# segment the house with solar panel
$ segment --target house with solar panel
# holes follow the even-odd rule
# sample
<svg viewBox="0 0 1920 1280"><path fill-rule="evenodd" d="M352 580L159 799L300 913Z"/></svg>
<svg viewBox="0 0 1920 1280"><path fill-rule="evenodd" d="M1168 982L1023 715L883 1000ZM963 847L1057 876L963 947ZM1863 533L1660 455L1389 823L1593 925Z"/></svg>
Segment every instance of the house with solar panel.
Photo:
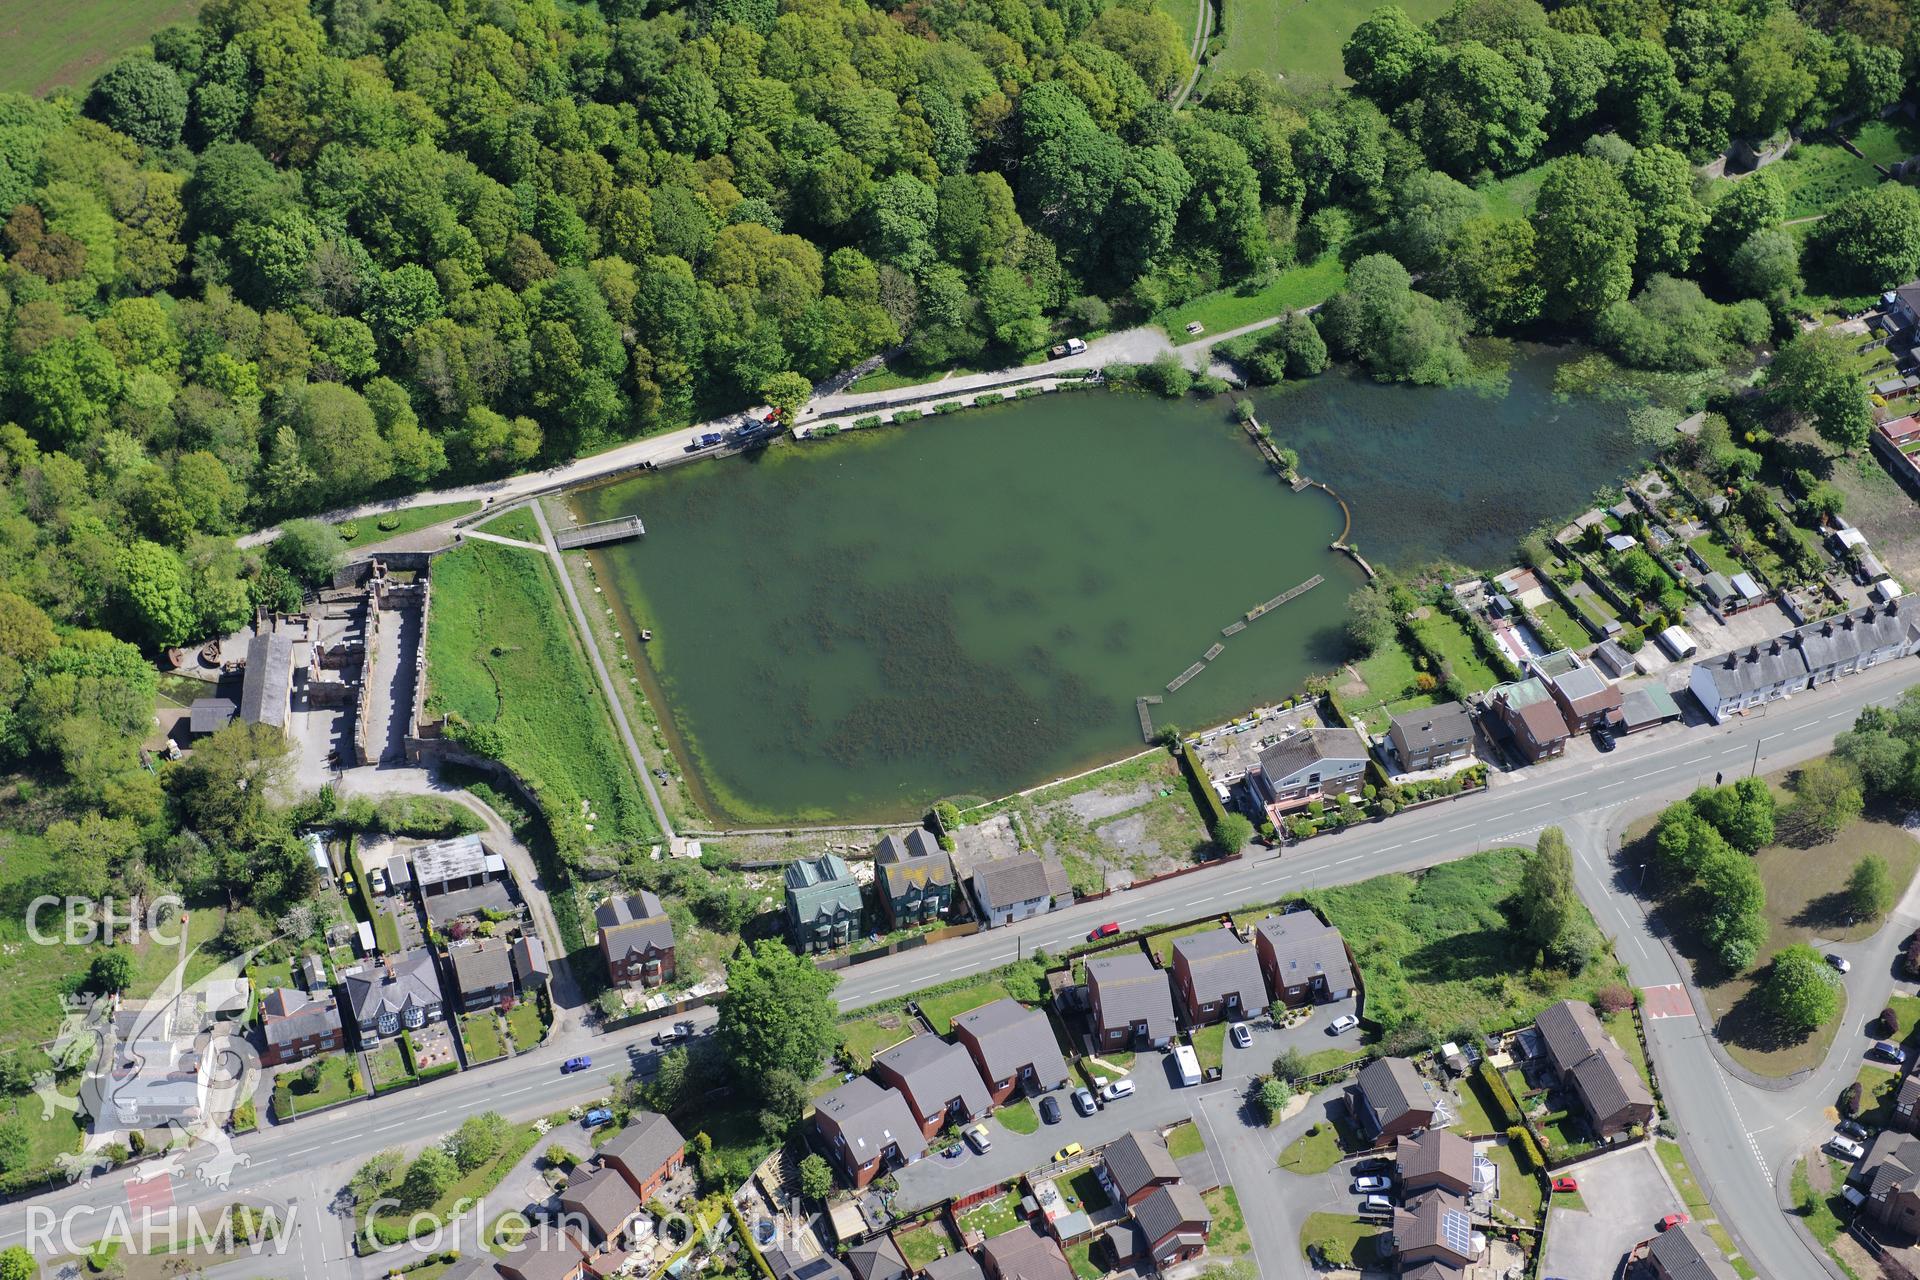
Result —
<svg viewBox="0 0 1920 1280"><path fill-rule="evenodd" d="M1402 1276L1454 1280L1487 1249L1486 1237L1474 1229L1467 1202L1448 1190L1434 1189L1411 1196L1393 1212L1392 1241Z"/></svg>

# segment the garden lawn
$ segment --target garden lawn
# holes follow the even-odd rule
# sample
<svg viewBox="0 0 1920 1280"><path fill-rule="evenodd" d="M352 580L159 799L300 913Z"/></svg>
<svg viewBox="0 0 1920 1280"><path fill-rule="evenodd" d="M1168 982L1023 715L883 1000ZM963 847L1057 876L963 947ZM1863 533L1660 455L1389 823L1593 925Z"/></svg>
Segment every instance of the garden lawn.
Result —
<svg viewBox="0 0 1920 1280"><path fill-rule="evenodd" d="M988 1239L1004 1234L1021 1225L1017 1212L1019 1197L1018 1191L1010 1191L1002 1195L983 1201L958 1216L958 1224L963 1231L979 1230Z"/></svg>
<svg viewBox="0 0 1920 1280"><path fill-rule="evenodd" d="M1206 1148L1204 1137L1201 1133L1197 1124L1189 1123L1172 1130L1168 1143L1170 1153L1177 1159L1203 1152Z"/></svg>
<svg viewBox="0 0 1920 1280"><path fill-rule="evenodd" d="M848 1066L863 1069L880 1052L910 1038L912 1030L901 1013L896 1011L872 1016L842 1021L839 1030L840 1040L853 1060Z"/></svg>
<svg viewBox="0 0 1920 1280"><path fill-rule="evenodd" d="M480 509L479 501L466 501L417 507L337 522L333 526L344 547L370 546L474 513ZM349 525L354 533L352 537L346 536Z"/></svg>
<svg viewBox="0 0 1920 1280"><path fill-rule="evenodd" d="M1638 1035L1632 1008L1620 1010L1603 1018L1603 1024L1608 1032L1633 1064L1650 1092L1653 1087L1653 1080L1642 1043Z"/></svg>
<svg viewBox="0 0 1920 1280"><path fill-rule="evenodd" d="M1323 1173L1338 1163L1344 1154L1339 1121L1322 1121L1282 1150L1278 1158L1278 1167L1300 1175L1313 1175Z"/></svg>
<svg viewBox="0 0 1920 1280"><path fill-rule="evenodd" d="M1656 1143L1656 1151L1670 1178L1691 1215L1695 1217L1710 1215L1712 1211L1710 1199L1693 1174L1682 1150L1677 1142L1660 1138Z"/></svg>
<svg viewBox="0 0 1920 1280"><path fill-rule="evenodd" d="M1100 1266L1092 1262L1090 1255L1092 1240L1089 1238L1068 1246L1064 1250L1065 1255L1076 1276L1083 1280L1096 1280L1105 1273Z"/></svg>
<svg viewBox="0 0 1920 1280"><path fill-rule="evenodd" d="M1546 603L1532 610L1533 622L1548 644L1558 649L1581 649L1589 642L1588 631L1556 600L1549 599Z"/></svg>
<svg viewBox="0 0 1920 1280"><path fill-rule="evenodd" d="M1245 292L1240 288L1221 289L1160 314L1154 321L1178 343L1200 341L1246 325L1324 302L1344 288L1346 271L1336 254L1328 254L1309 264L1297 265L1282 271L1259 289ZM1185 325L1197 321L1204 326L1204 334L1188 336Z"/></svg>
<svg viewBox="0 0 1920 1280"><path fill-rule="evenodd" d="M1411 1017L1438 1032L1469 1023L1483 1027L1510 1027L1530 1021L1544 1008L1563 999L1590 1000L1600 988L1622 979L1619 965L1609 957L1600 957L1578 976L1548 970L1534 971L1532 946L1512 932L1502 904L1519 881L1528 850L1502 849L1475 855L1410 875L1395 874L1309 893L1308 897L1353 944L1361 971L1368 976L1368 1021L1387 1026Z"/></svg>
<svg viewBox="0 0 1920 1280"><path fill-rule="evenodd" d="M1341 47L1363 19L1378 6L1370 0L1239 0L1227 6L1224 28L1226 48L1212 63L1214 74L1223 75L1248 70L1261 70L1276 78L1330 85L1347 85ZM1446 12L1450 6L1445 0L1408 0L1401 6L1415 24L1422 25ZM1190 39L1190 26L1182 35Z"/></svg>
<svg viewBox="0 0 1920 1280"><path fill-rule="evenodd" d="M537 521L530 507L521 505L473 526L477 530L499 536L537 544L543 543Z"/></svg>
<svg viewBox="0 0 1920 1280"><path fill-rule="evenodd" d="M1101 1182L1097 1170L1093 1168L1086 1168L1077 1173L1068 1181L1067 1192L1069 1199L1081 1210L1090 1213L1096 1212L1111 1205L1111 1198Z"/></svg>
<svg viewBox="0 0 1920 1280"><path fill-rule="evenodd" d="M1889 1127L1893 1116L1894 1100L1899 1088L1900 1076L1894 1071L1870 1064L1862 1064L1856 1079L1862 1088L1861 1108L1856 1118L1869 1129L1876 1131Z"/></svg>
<svg viewBox="0 0 1920 1280"><path fill-rule="evenodd" d="M582 837L602 845L642 845L659 839L658 828L620 744L573 630L546 557L495 544L471 541L437 560L433 578L434 621L428 636L428 705L492 732L499 758L540 796L549 815L565 810L572 829L583 798L595 815L595 831Z"/></svg>
<svg viewBox="0 0 1920 1280"><path fill-rule="evenodd" d="M302 1093L297 1083L304 1066L292 1070L286 1095L293 1114L297 1115L357 1096L351 1078L354 1072L354 1059L347 1054L335 1052L323 1055L313 1061L320 1066L320 1076L311 1092Z"/></svg>
<svg viewBox="0 0 1920 1280"><path fill-rule="evenodd" d="M1224 1048L1227 1025L1224 1021L1198 1028L1192 1035L1192 1045L1202 1069L1217 1068L1223 1066Z"/></svg>
<svg viewBox="0 0 1920 1280"><path fill-rule="evenodd" d="M1006 1128L1017 1134L1031 1134L1038 1131L1040 1122L1032 1104L1029 1100L1023 1098L997 1109L995 1115Z"/></svg>
<svg viewBox="0 0 1920 1280"><path fill-rule="evenodd" d="M1405 697L1416 695L1416 682L1420 673L1416 670L1412 656L1401 643L1397 634L1368 657L1353 664L1365 686L1364 692L1355 692L1350 682L1340 690L1342 702L1351 716L1360 717Z"/></svg>
<svg viewBox="0 0 1920 1280"><path fill-rule="evenodd" d="M506 1056L507 1050L500 1028L498 1016L490 1009L462 1015L459 1020L461 1038L466 1052L468 1065L477 1065Z"/></svg>
<svg viewBox="0 0 1920 1280"><path fill-rule="evenodd" d="M80 0L66 5L7 5L0 41L0 91L39 95L59 85L85 86L117 56L143 43L156 30L170 23L191 20L200 8L199 0Z"/></svg>
<svg viewBox="0 0 1920 1280"><path fill-rule="evenodd" d="M489 1193L539 1139L540 1135L530 1124L513 1128L505 1139L498 1154L493 1159L458 1177L439 1199L417 1212L401 1209L378 1215L370 1225L381 1238L396 1241L410 1238L409 1221L420 1221L422 1231L448 1218L454 1207L464 1201L470 1202Z"/></svg>
<svg viewBox="0 0 1920 1280"><path fill-rule="evenodd" d="M367 1054L368 1068L375 1091L404 1083L412 1078L412 1073L408 1070L398 1040L394 1039L385 1042Z"/></svg>
<svg viewBox="0 0 1920 1280"><path fill-rule="evenodd" d="M1894 1011L1897 1021L1894 1039L1903 1042L1914 1036L1916 1029L1920 1029L1920 997L1895 994L1889 998L1887 1006Z"/></svg>
<svg viewBox="0 0 1920 1280"><path fill-rule="evenodd" d="M944 1035L950 1032L953 1019L973 1009L1008 996L1007 990L1000 982L988 982L928 997L920 1002L921 1011L937 1033Z"/></svg>
<svg viewBox="0 0 1920 1280"><path fill-rule="evenodd" d="M1459 1104L1457 1122L1449 1127L1452 1131L1465 1135L1483 1135L1499 1131L1492 1118L1491 1111L1485 1100L1483 1087L1476 1072L1472 1072L1462 1082L1456 1092Z"/></svg>
<svg viewBox="0 0 1920 1280"><path fill-rule="evenodd" d="M544 1033L544 1028L537 1002L533 1000L525 1000L515 1004L507 1013L508 1028L515 1052L524 1053L538 1046Z"/></svg>
<svg viewBox="0 0 1920 1280"><path fill-rule="evenodd" d="M1364 1265L1386 1260L1391 1254L1391 1231L1380 1222L1347 1215L1317 1212L1310 1215L1301 1228L1300 1241L1303 1254L1316 1250L1323 1253L1328 1245L1334 1245L1358 1264Z"/></svg>
<svg viewBox="0 0 1920 1280"><path fill-rule="evenodd" d="M1232 1186L1221 1186L1203 1193L1203 1200L1212 1214L1212 1230L1208 1242L1209 1251L1231 1259L1249 1253L1251 1249L1250 1237L1236 1191Z"/></svg>
<svg viewBox="0 0 1920 1280"><path fill-rule="evenodd" d="M917 1227L895 1237L896 1242L904 1258L916 1272L944 1254L951 1254L956 1247L951 1235L939 1218L933 1218L923 1226Z"/></svg>
<svg viewBox="0 0 1920 1280"><path fill-rule="evenodd" d="M1538 1224L1541 1220L1543 1185L1540 1176L1522 1173L1516 1160L1505 1141L1499 1141L1488 1148L1489 1156L1498 1170L1499 1202L1509 1211L1530 1224Z"/></svg>
<svg viewBox="0 0 1920 1280"><path fill-rule="evenodd" d="M1712 533L1705 533L1688 543L1688 547L1700 556L1711 569L1729 577L1745 571L1743 566L1724 548Z"/></svg>
<svg viewBox="0 0 1920 1280"><path fill-rule="evenodd" d="M1452 673L1461 683L1467 692L1481 692L1499 683L1500 678L1481 656L1473 638L1457 620L1436 607L1430 607L1427 616L1408 624L1433 655L1451 667Z"/></svg>

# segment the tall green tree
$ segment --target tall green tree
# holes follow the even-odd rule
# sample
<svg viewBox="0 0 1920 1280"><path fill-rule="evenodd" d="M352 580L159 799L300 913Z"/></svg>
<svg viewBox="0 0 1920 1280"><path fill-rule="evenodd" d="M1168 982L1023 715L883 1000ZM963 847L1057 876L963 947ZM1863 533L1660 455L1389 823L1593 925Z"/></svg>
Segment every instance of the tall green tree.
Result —
<svg viewBox="0 0 1920 1280"><path fill-rule="evenodd" d="M1820 437L1849 454L1866 446L1874 422L1864 382L1854 372L1849 347L1843 336L1824 329L1800 333L1782 347L1766 371L1766 384L1771 401L1784 412L1811 423Z"/></svg>
<svg viewBox="0 0 1920 1280"><path fill-rule="evenodd" d="M1551 162L1538 193L1532 221L1536 235L1535 247L1548 314L1561 319L1591 318L1628 296L1633 282L1633 264L1638 252L1638 228L1632 200L1615 169L1604 161L1585 156L1566 156Z"/></svg>
<svg viewBox="0 0 1920 1280"><path fill-rule="evenodd" d="M718 1031L720 1040L742 1084L758 1091L772 1072L785 1072L806 1081L818 1073L834 1040L837 1008L832 995L837 978L775 940L743 944L727 962L728 999L722 1005Z"/></svg>
<svg viewBox="0 0 1920 1280"><path fill-rule="evenodd" d="M1803 1039L1837 1015L1840 1003L1839 982L1833 970L1811 946L1805 943L1794 943L1776 953L1760 991L1761 1001L1784 1034Z"/></svg>

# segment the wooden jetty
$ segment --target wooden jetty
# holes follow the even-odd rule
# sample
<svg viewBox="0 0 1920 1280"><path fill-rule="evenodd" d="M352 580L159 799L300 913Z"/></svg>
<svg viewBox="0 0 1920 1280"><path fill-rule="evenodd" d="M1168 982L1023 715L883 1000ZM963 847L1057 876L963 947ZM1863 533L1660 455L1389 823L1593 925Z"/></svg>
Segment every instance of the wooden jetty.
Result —
<svg viewBox="0 0 1920 1280"><path fill-rule="evenodd" d="M1210 662L1216 658L1223 652L1225 647L1223 643L1216 643L1208 649L1203 658L1203 661Z"/></svg>
<svg viewBox="0 0 1920 1280"><path fill-rule="evenodd" d="M584 525L558 532L555 536L556 546L562 550L596 546L642 536L646 531L639 515L630 515Z"/></svg>
<svg viewBox="0 0 1920 1280"><path fill-rule="evenodd" d="M1249 611L1244 615L1245 621L1250 622L1279 607L1324 582L1323 576L1316 574L1311 578Z"/></svg>
<svg viewBox="0 0 1920 1280"><path fill-rule="evenodd" d="M1152 742L1154 733L1149 706L1162 704L1164 700L1161 695L1147 695L1136 698L1136 708L1139 718L1143 741Z"/></svg>
<svg viewBox="0 0 1920 1280"><path fill-rule="evenodd" d="M1223 637L1230 637L1246 629L1247 623L1243 618L1222 629L1221 633Z"/></svg>
<svg viewBox="0 0 1920 1280"><path fill-rule="evenodd" d="M1196 662L1184 671L1177 677L1165 686L1168 693L1177 692L1182 686L1204 670L1206 665L1202 662Z"/></svg>

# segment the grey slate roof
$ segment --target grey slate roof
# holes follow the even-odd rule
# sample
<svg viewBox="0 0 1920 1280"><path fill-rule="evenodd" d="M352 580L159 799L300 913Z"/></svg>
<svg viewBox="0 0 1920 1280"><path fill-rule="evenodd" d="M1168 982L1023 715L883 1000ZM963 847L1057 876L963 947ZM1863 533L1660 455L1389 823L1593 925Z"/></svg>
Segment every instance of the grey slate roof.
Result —
<svg viewBox="0 0 1920 1280"><path fill-rule="evenodd" d="M1382 1057L1371 1062L1358 1073L1356 1083L1384 1127L1412 1111L1431 1111L1433 1103L1423 1081L1409 1059L1396 1057Z"/></svg>
<svg viewBox="0 0 1920 1280"><path fill-rule="evenodd" d="M330 991L323 987L313 995L293 989L282 988L271 990L260 1003L262 1033L269 1044L284 1046L302 1039L339 1031L341 1024L335 1000Z"/></svg>
<svg viewBox="0 0 1920 1280"><path fill-rule="evenodd" d="M239 716L250 723L265 723L278 727L285 726L292 678L293 643L291 637L277 632L256 635L249 641L243 677Z"/></svg>
<svg viewBox="0 0 1920 1280"><path fill-rule="evenodd" d="M1473 1182L1474 1148L1469 1140L1449 1130L1434 1129L1417 1136L1404 1136L1398 1139L1396 1148L1398 1171L1403 1184L1443 1175L1470 1187Z"/></svg>
<svg viewBox="0 0 1920 1280"><path fill-rule="evenodd" d="M875 845L872 851L875 863L881 866L905 860L908 856L904 839L897 834L891 832L884 835Z"/></svg>
<svg viewBox="0 0 1920 1280"><path fill-rule="evenodd" d="M1211 1215L1198 1191L1184 1183L1177 1182L1157 1188L1135 1208L1134 1217L1150 1243L1159 1241L1175 1231L1184 1223L1195 1223L1210 1227Z"/></svg>
<svg viewBox="0 0 1920 1280"><path fill-rule="evenodd" d="M1593 1113L1600 1118L1611 1116L1628 1104L1652 1105L1652 1096L1623 1053L1607 1034L1589 1004L1567 1000L1543 1010L1536 1023L1556 1068L1571 1075L1574 1088L1583 1095Z"/></svg>
<svg viewBox="0 0 1920 1280"><path fill-rule="evenodd" d="M1421 1248L1441 1247L1453 1250L1456 1255L1470 1259L1471 1218L1466 1201L1445 1189L1436 1189L1408 1198L1404 1207L1394 1210L1392 1234L1396 1249L1403 1252Z"/></svg>
<svg viewBox="0 0 1920 1280"><path fill-rule="evenodd" d="M832 915L845 911L858 916L861 909L860 887L844 860L837 855L827 854L815 859L798 861L788 864L783 875L791 918L801 923L809 922L822 915Z"/></svg>
<svg viewBox="0 0 1920 1280"><path fill-rule="evenodd" d="M1154 967L1142 953L1130 952L1114 956L1095 958L1087 962L1088 987L1098 989L1101 1001L1101 1015L1105 1029L1145 1022L1149 1038L1156 1040L1172 1036L1176 1028L1171 991L1167 975Z"/></svg>
<svg viewBox="0 0 1920 1280"><path fill-rule="evenodd" d="M1202 1004L1215 1003L1227 994L1238 993L1243 1010L1263 1007L1267 1002L1264 980L1253 945L1241 943L1231 930L1220 928L1178 939L1173 946L1174 953L1185 961L1197 1000Z"/></svg>
<svg viewBox="0 0 1920 1280"><path fill-rule="evenodd" d="M1267 938L1275 958L1279 980L1287 987L1309 982L1316 974L1324 976L1325 984L1332 991L1352 990L1355 983L1343 938L1338 930L1325 922L1312 910L1304 910L1269 916L1258 922L1255 929Z"/></svg>
<svg viewBox="0 0 1920 1280"><path fill-rule="evenodd" d="M835 1256L823 1254L804 1258L796 1252L776 1248L764 1251L764 1256L777 1280L851 1280L851 1272Z"/></svg>
<svg viewBox="0 0 1920 1280"><path fill-rule="evenodd" d="M234 718L237 712L236 704L227 697L214 696L196 699L190 705L190 731L197 734L212 733L223 727Z"/></svg>
<svg viewBox="0 0 1920 1280"><path fill-rule="evenodd" d="M966 1048L931 1035L918 1035L876 1056L875 1066L884 1066L900 1074L910 1105L921 1109L922 1119L943 1113L950 1100L960 1098L969 1115L982 1115L991 1107L991 1099Z"/></svg>
<svg viewBox="0 0 1920 1280"><path fill-rule="evenodd" d="M984 1274L978 1261L970 1253L960 1250L928 1263L922 1270L923 1280L984 1280Z"/></svg>
<svg viewBox="0 0 1920 1280"><path fill-rule="evenodd" d="M577 1166L559 1197L564 1209L582 1215L605 1237L612 1237L641 1205L632 1187L616 1169L603 1165L591 1166Z"/></svg>
<svg viewBox="0 0 1920 1280"><path fill-rule="evenodd" d="M1657 1261L1668 1280L1737 1280L1738 1273L1726 1259L1703 1227L1694 1223L1688 1223L1655 1236L1649 1248L1650 1256Z"/></svg>
<svg viewBox="0 0 1920 1280"><path fill-rule="evenodd" d="M1023 1226L988 1240L983 1252L997 1270L1001 1280L1073 1280L1074 1274L1056 1242L1028 1226Z"/></svg>
<svg viewBox="0 0 1920 1280"><path fill-rule="evenodd" d="M1124 1199L1129 1199L1140 1190L1158 1182L1178 1179L1179 1171L1177 1163L1162 1139L1156 1133L1134 1130L1108 1145L1102 1155L1109 1174Z"/></svg>
<svg viewBox="0 0 1920 1280"><path fill-rule="evenodd" d="M515 940L510 950L513 969L523 982L544 982L550 975L551 971L546 959L544 945L539 937L525 933Z"/></svg>
<svg viewBox="0 0 1920 1280"><path fill-rule="evenodd" d="M643 1181L664 1166L685 1143L685 1139L666 1116L651 1112L637 1112L632 1115L624 1128L600 1147L602 1160L619 1161L637 1178Z"/></svg>
<svg viewBox="0 0 1920 1280"><path fill-rule="evenodd" d="M876 869L885 891L890 898L900 898L916 885L923 890L940 885L951 885L953 878L952 862L943 852L938 856L910 856L897 861L879 864Z"/></svg>
<svg viewBox="0 0 1920 1280"><path fill-rule="evenodd" d="M491 1256L485 1258L468 1256L457 1259L441 1276L440 1280L490 1280L500 1274Z"/></svg>
<svg viewBox="0 0 1920 1280"><path fill-rule="evenodd" d="M448 953L457 986L462 993L470 994L498 987L513 986L514 976L507 944L489 939L478 943L449 946Z"/></svg>
<svg viewBox="0 0 1920 1280"><path fill-rule="evenodd" d="M442 1004L443 998L432 953L424 948L415 948L391 957L392 981L387 981L387 965L373 964L343 979L349 1006L357 1024L372 1021L383 1009L398 1015L409 1007L428 1008Z"/></svg>
<svg viewBox="0 0 1920 1280"><path fill-rule="evenodd" d="M911 1272L908 1264L890 1236L880 1235L851 1247L846 1254L846 1261L856 1280L902 1280Z"/></svg>
<svg viewBox="0 0 1920 1280"><path fill-rule="evenodd" d="M858 1076L818 1100L817 1113L834 1121L846 1143L851 1162L860 1166L880 1156L888 1146L897 1147L904 1159L915 1159L926 1150L924 1135L905 1098L896 1090L884 1087L868 1077Z"/></svg>
<svg viewBox="0 0 1920 1280"><path fill-rule="evenodd" d="M1022 1067L1031 1063L1041 1084L1049 1088L1068 1079L1069 1073L1046 1015L1042 1010L1030 1009L1007 997L959 1015L952 1023L956 1031L964 1029L976 1040L989 1074L988 1083L1009 1078Z"/></svg>
<svg viewBox="0 0 1920 1280"><path fill-rule="evenodd" d="M595 910L596 927L605 933L608 951L613 955L639 954L651 946L663 951L675 947L673 928L657 895L646 889L630 895L616 895L599 904Z"/></svg>
<svg viewBox="0 0 1920 1280"><path fill-rule="evenodd" d="M1423 754L1436 746L1449 745L1463 739L1471 744L1474 737L1472 716L1459 702L1445 702L1427 708L1412 710L1392 718L1391 731L1399 741L1404 742L1409 753Z"/></svg>
<svg viewBox="0 0 1920 1280"><path fill-rule="evenodd" d="M1262 773L1270 782L1276 782L1320 761L1329 759L1364 760L1370 755L1365 739L1355 730L1347 728L1313 728L1302 730L1263 751L1258 758Z"/></svg>
<svg viewBox="0 0 1920 1280"><path fill-rule="evenodd" d="M550 1227L538 1227L526 1233L519 1246L502 1255L499 1265L502 1272L523 1280L563 1280L581 1261L583 1254L570 1235Z"/></svg>
<svg viewBox="0 0 1920 1280"><path fill-rule="evenodd" d="M1044 862L1037 854L1023 853L1010 857L994 859L978 865L973 878L976 893L993 906L1003 907L1027 901L1051 897L1051 891Z"/></svg>

